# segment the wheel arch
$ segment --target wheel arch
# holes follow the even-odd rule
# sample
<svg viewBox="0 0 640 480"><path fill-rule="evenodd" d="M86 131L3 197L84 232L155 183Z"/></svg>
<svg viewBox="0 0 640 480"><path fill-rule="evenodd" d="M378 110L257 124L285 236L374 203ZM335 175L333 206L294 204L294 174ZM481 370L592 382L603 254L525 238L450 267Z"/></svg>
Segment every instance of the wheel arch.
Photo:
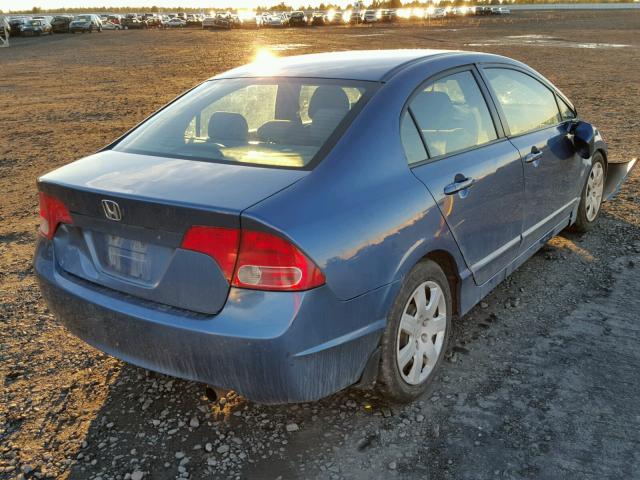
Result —
<svg viewBox="0 0 640 480"><path fill-rule="evenodd" d="M440 249L431 251L422 257L421 261L430 260L434 262L443 270L448 281L452 296L453 312L456 316L460 311L460 288L461 280L457 264L452 254L445 250Z"/></svg>

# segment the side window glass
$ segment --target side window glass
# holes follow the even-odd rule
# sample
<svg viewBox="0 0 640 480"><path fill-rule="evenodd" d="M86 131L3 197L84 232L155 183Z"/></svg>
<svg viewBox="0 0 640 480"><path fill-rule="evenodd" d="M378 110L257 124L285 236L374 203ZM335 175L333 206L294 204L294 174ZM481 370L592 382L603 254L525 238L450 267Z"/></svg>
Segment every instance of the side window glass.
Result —
<svg viewBox="0 0 640 480"><path fill-rule="evenodd" d="M485 72L494 93L501 106L507 121L511 135L516 135L548 126L554 125L560 122L560 114L555 99L555 94L540 82L532 77L516 70L499 68L487 68Z"/></svg>
<svg viewBox="0 0 640 480"><path fill-rule="evenodd" d="M426 160L428 156L415 124L409 113L405 112L401 120L401 138L407 159L408 163L412 164Z"/></svg>
<svg viewBox="0 0 640 480"><path fill-rule="evenodd" d="M487 105L479 87L471 71L464 71L443 78L429 84L412 100L410 107L432 157L449 154L494 141L497 137L497 133Z"/></svg>
<svg viewBox="0 0 640 480"><path fill-rule="evenodd" d="M576 118L576 114L562 98L558 97L557 97L560 110L561 117L563 121L575 119Z"/></svg>

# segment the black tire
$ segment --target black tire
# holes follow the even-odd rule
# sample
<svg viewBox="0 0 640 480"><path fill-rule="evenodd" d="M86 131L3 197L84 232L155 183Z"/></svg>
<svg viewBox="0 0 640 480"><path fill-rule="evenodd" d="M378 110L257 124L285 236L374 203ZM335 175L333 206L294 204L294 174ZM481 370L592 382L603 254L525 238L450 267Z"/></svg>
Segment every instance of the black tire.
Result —
<svg viewBox="0 0 640 480"><path fill-rule="evenodd" d="M446 276L438 264L430 260L426 260L417 264L406 277L403 285L395 300L388 317L387 325L381 341L381 360L378 377L378 389L383 396L392 401L404 403L412 401L426 392L429 388L441 364L453 334L452 325L452 318L453 306L450 286ZM413 294L421 284L428 281L436 283L443 292L446 305L446 327L443 344L434 367L429 375L420 384L412 385L403 379L398 365L396 348L400 331L400 320Z"/></svg>
<svg viewBox="0 0 640 480"><path fill-rule="evenodd" d="M572 225L571 230L578 233L584 233L591 229L598 219L600 215L602 199L595 215L590 221L587 212L587 198L589 194L588 187L589 178L594 169L595 163L600 163L604 173L603 184L606 179L606 166L604 158L600 151L594 153L592 160L592 166L584 185L577 214L576 222Z"/></svg>

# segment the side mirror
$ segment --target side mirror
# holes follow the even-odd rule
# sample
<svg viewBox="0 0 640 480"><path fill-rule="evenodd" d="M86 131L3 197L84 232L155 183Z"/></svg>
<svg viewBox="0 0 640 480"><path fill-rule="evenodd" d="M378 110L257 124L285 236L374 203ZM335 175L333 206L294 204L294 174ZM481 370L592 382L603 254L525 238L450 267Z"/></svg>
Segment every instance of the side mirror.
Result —
<svg viewBox="0 0 640 480"><path fill-rule="evenodd" d="M595 132L593 126L587 122L577 121L572 123L569 129L568 137L573 144L576 151L581 157L586 159L591 158L594 152L594 142Z"/></svg>

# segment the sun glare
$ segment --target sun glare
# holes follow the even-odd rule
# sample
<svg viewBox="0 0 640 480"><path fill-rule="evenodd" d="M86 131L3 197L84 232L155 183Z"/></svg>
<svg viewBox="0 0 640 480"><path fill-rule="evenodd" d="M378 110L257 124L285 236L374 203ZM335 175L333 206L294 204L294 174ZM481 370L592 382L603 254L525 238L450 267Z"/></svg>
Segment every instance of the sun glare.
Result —
<svg viewBox="0 0 640 480"><path fill-rule="evenodd" d="M252 64L253 68L258 74L267 76L273 74L277 70L277 66L275 61L277 57L270 49L265 47L258 48L258 50Z"/></svg>

